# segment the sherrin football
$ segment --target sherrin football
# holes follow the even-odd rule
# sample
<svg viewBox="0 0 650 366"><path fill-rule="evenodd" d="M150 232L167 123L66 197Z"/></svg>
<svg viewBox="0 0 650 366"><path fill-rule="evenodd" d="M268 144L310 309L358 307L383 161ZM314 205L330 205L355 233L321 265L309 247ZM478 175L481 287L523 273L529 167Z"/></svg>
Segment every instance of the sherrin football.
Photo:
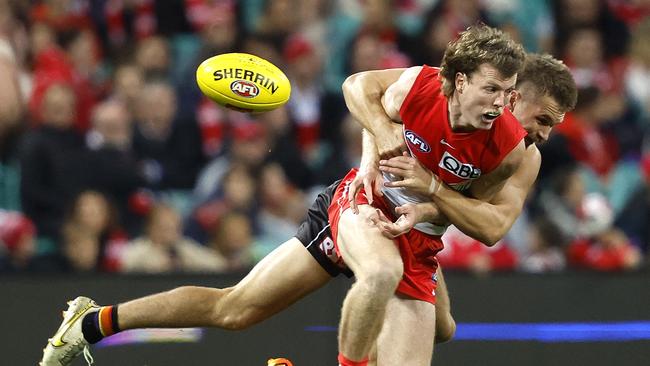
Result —
<svg viewBox="0 0 650 366"><path fill-rule="evenodd" d="M205 60L198 66L196 74L197 83L203 94L220 105L243 112L263 112L272 110L286 103L290 99L291 86L287 77L280 69L268 61L255 55L243 53L229 53L218 55Z"/></svg>

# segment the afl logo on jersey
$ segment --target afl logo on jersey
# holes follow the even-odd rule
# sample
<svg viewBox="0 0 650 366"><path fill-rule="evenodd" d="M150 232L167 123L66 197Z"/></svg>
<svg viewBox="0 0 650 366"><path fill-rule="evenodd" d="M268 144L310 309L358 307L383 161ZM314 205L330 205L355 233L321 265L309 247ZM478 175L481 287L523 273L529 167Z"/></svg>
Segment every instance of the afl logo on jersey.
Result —
<svg viewBox="0 0 650 366"><path fill-rule="evenodd" d="M428 153L431 151L431 148L427 142L411 130L406 130L405 133L405 138L413 145L417 146L417 147L421 152Z"/></svg>
<svg viewBox="0 0 650 366"><path fill-rule="evenodd" d="M231 83L230 86L231 91L237 95L247 98L254 98L259 94L259 90L257 86L253 83L248 81L242 80L236 80Z"/></svg>

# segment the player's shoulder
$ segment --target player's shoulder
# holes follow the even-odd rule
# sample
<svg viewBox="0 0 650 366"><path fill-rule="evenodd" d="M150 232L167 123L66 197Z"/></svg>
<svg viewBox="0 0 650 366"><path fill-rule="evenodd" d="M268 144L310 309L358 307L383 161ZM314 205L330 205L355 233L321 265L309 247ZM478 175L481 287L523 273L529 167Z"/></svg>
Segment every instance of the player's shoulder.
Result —
<svg viewBox="0 0 650 366"><path fill-rule="evenodd" d="M401 88L407 90L411 88L422 71L424 66L414 66L408 68L404 70L397 82Z"/></svg>
<svg viewBox="0 0 650 366"><path fill-rule="evenodd" d="M437 84L431 84L431 81L438 83L439 68L436 68L425 65L421 66L413 66L404 70L400 77L391 87L390 91L396 95L400 105L402 104L409 94L413 93L420 94L423 92L426 94L436 94L435 92L431 93L431 85L434 91L440 88Z"/></svg>
<svg viewBox="0 0 650 366"><path fill-rule="evenodd" d="M534 143L527 146L524 155L524 159L526 163L527 164L537 168L538 169L541 164L542 156L541 158L541 153L538 147L537 147Z"/></svg>

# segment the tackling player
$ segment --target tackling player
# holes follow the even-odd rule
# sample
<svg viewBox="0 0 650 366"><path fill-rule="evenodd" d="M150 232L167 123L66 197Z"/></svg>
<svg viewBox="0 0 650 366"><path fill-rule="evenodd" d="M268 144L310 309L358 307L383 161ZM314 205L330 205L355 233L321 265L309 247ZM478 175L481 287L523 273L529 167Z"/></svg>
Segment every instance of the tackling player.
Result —
<svg viewBox="0 0 650 366"><path fill-rule="evenodd" d="M246 328L259 322L286 308L299 299L321 287L329 281L331 277L341 272L329 232L326 212L337 184L321 193L310 210L307 219L295 237L286 242L260 262L242 281L233 287L220 289L187 286L125 303L118 306L100 308L88 299L79 298L72 302L58 331L48 344L41 365L66 365L86 347L89 341L93 343L110 333L120 330L144 327L169 327L208 326L234 330ZM546 82L537 89L538 83L530 79L530 93L523 92L514 112L528 132L528 139L535 140L540 132L548 134L549 127L539 125L538 118L545 110L545 103L549 101L556 104L565 97L557 93L555 86L565 82L570 76L565 66L550 57L544 58L535 56L527 62L536 64L534 74L523 73L519 80L522 86L527 85L526 75L544 77ZM443 303L442 283L438 283L436 314L436 335L453 335L453 321L447 308L442 307ZM519 107L528 104L533 113L524 117ZM506 185L506 189L510 185L514 175ZM513 219L519 214L512 212Z"/></svg>

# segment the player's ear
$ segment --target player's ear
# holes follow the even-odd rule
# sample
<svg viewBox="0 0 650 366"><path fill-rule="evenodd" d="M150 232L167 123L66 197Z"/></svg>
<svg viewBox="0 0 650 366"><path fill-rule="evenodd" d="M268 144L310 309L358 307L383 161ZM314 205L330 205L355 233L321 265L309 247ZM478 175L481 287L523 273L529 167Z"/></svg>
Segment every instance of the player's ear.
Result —
<svg viewBox="0 0 650 366"><path fill-rule="evenodd" d="M457 72L455 76L455 89L460 93L462 93L466 83L467 83L467 78L466 74L459 72Z"/></svg>
<svg viewBox="0 0 650 366"><path fill-rule="evenodd" d="M513 111L517 102L521 99L521 94L519 91L515 90L513 90L510 94L508 104L508 109L509 107L510 111Z"/></svg>

